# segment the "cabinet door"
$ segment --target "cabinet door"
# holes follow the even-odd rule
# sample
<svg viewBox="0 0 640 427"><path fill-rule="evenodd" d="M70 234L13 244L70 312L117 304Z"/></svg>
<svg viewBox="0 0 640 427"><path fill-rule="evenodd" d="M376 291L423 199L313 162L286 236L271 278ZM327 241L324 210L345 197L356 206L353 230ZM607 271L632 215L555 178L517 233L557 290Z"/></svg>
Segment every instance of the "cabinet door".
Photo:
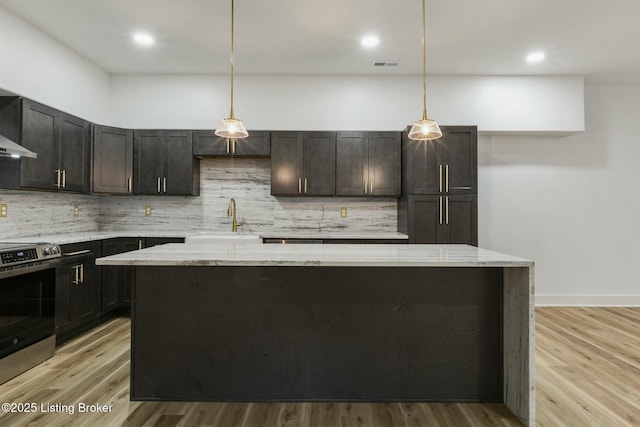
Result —
<svg viewBox="0 0 640 427"><path fill-rule="evenodd" d="M303 150L303 140L301 132L276 132L271 134L271 195L297 195L301 193L301 189Z"/></svg>
<svg viewBox="0 0 640 427"><path fill-rule="evenodd" d="M302 194L312 196L331 196L335 195L335 170L336 148L336 132L305 132L303 138L303 164L302 185Z"/></svg>
<svg viewBox="0 0 640 427"><path fill-rule="evenodd" d="M472 194L477 193L477 128L474 126L449 126L443 128L443 135L441 143L443 153L442 158L442 162L444 169L444 178L445 192L453 194Z"/></svg>
<svg viewBox="0 0 640 427"><path fill-rule="evenodd" d="M158 194L162 192L163 164L164 159L162 133L161 131L134 131L134 185L135 193L140 194Z"/></svg>
<svg viewBox="0 0 640 427"><path fill-rule="evenodd" d="M364 132L337 132L337 138L336 161L336 194L340 196L359 196L368 194L369 190L368 147L367 134Z"/></svg>
<svg viewBox="0 0 640 427"><path fill-rule="evenodd" d="M91 156L90 133L90 123L78 118L64 113L60 113L59 165L62 172L62 185L61 190L77 192L88 192L90 188L90 160Z"/></svg>
<svg viewBox="0 0 640 427"><path fill-rule="evenodd" d="M55 332L58 335L74 326L74 318L72 310L74 304L72 297L72 283L75 277L75 272L74 265L63 265L56 268L56 272L55 311Z"/></svg>
<svg viewBox="0 0 640 427"><path fill-rule="evenodd" d="M444 219L444 196L437 196L408 196L408 225L409 243L416 244L427 244L444 243L444 232L443 227Z"/></svg>
<svg viewBox="0 0 640 427"><path fill-rule="evenodd" d="M101 311L103 314L118 308L119 304L119 288L123 279L123 268L120 266L101 266L102 281L101 279L102 292ZM102 242L102 256L108 256L120 253L120 247L118 239L109 239Z"/></svg>
<svg viewBox="0 0 640 427"><path fill-rule="evenodd" d="M193 156L226 156L231 155L231 145L228 139L217 136L214 131L195 131L193 134Z"/></svg>
<svg viewBox="0 0 640 427"><path fill-rule="evenodd" d="M369 194L380 196L401 196L401 134L398 132L371 132L368 136L369 186Z"/></svg>
<svg viewBox="0 0 640 427"><path fill-rule="evenodd" d="M421 141L409 140L407 132L403 132L403 154L406 167L406 187L405 192L408 194L439 194L441 185L439 152L441 143L440 140Z"/></svg>
<svg viewBox="0 0 640 427"><path fill-rule="evenodd" d="M100 298L101 291L100 284L97 273L97 268L95 265L95 258L91 257L83 261L80 265L80 283L75 285L76 299L77 307L76 305L77 321L81 324L87 322L100 316L101 311Z"/></svg>
<svg viewBox="0 0 640 427"><path fill-rule="evenodd" d="M269 157L271 151L270 136L270 132L266 131L249 131L249 136L246 138L234 140L236 141L231 141L231 151L234 156L255 157Z"/></svg>
<svg viewBox="0 0 640 427"><path fill-rule="evenodd" d="M194 191L194 162L192 144L192 131L163 131L164 149L164 173L162 176L162 193L177 195L191 195Z"/></svg>
<svg viewBox="0 0 640 427"><path fill-rule="evenodd" d="M95 125L93 139L93 192L98 193L124 194L133 192L133 131L124 129Z"/></svg>
<svg viewBox="0 0 640 427"><path fill-rule="evenodd" d="M477 246L478 242L477 229L477 196L473 195L458 195L454 196L445 196L445 235L443 243L454 244L467 244Z"/></svg>
<svg viewBox="0 0 640 427"><path fill-rule="evenodd" d="M37 154L37 159L23 158L21 170L20 185L24 187L49 190L58 189L58 175L56 171L59 170L58 144L59 136L59 111L29 100L23 99L22 116L22 131L21 144Z"/></svg>

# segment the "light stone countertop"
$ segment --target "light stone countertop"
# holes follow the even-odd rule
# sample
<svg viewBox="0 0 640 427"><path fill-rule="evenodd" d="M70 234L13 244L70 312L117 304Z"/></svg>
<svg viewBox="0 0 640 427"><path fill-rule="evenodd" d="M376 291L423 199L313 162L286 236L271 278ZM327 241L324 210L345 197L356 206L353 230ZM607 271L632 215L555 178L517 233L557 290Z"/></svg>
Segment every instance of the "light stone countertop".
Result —
<svg viewBox="0 0 640 427"><path fill-rule="evenodd" d="M161 266L325 266L416 267L533 267L533 261L466 245L373 244L369 245L353 244L322 244L262 245L237 243L193 244L167 244L141 250L96 259L96 265Z"/></svg>
<svg viewBox="0 0 640 427"><path fill-rule="evenodd" d="M30 237L16 237L8 239L2 239L3 242L12 243L38 243L43 242L61 245L107 239L127 237L132 238L161 237L170 237L185 238L190 236L211 235L221 234L219 233L204 231L121 231L108 232L91 231L87 232L63 233L58 234L42 235ZM270 232L240 233L237 235L249 234L258 235L262 238L321 239L352 239L356 240L360 239L364 240L369 239L409 239L406 234L391 232L384 233L370 232L301 232L297 231L285 232Z"/></svg>

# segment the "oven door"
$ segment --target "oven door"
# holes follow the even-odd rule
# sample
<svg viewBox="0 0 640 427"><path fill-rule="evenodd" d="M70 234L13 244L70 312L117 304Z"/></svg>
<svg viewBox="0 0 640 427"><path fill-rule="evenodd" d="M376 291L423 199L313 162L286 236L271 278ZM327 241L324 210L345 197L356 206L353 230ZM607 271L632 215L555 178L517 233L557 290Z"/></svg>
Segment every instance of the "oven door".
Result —
<svg viewBox="0 0 640 427"><path fill-rule="evenodd" d="M44 262L39 264L20 267L10 270L0 271L0 359L25 348L54 334L55 292L55 263Z"/></svg>

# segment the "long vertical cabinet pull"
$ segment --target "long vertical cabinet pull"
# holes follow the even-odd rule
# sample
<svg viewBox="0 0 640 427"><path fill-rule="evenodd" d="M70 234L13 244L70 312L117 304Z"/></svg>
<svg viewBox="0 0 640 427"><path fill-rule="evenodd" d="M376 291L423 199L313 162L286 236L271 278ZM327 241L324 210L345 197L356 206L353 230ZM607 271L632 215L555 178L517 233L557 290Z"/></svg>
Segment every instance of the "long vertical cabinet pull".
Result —
<svg viewBox="0 0 640 427"><path fill-rule="evenodd" d="M62 188L66 188L66 170L62 170Z"/></svg>
<svg viewBox="0 0 640 427"><path fill-rule="evenodd" d="M228 137L226 140L226 153L229 154L230 152L230 140Z"/></svg>
<svg viewBox="0 0 640 427"><path fill-rule="evenodd" d="M442 225L443 221L443 211L442 196L439 196L439 224Z"/></svg>
<svg viewBox="0 0 640 427"><path fill-rule="evenodd" d="M446 196L446 225L449 225L449 198L450 197Z"/></svg>
<svg viewBox="0 0 640 427"><path fill-rule="evenodd" d="M84 264L81 264L80 267L80 283L84 284Z"/></svg>
<svg viewBox="0 0 640 427"><path fill-rule="evenodd" d="M157 177L157 192L160 193L161 191L161 177Z"/></svg>
<svg viewBox="0 0 640 427"><path fill-rule="evenodd" d="M299 194L302 193L302 179L300 178L298 178L298 192Z"/></svg>
<svg viewBox="0 0 640 427"><path fill-rule="evenodd" d="M129 193L133 193L132 182L132 177L129 177L127 180L127 189Z"/></svg>
<svg viewBox="0 0 640 427"><path fill-rule="evenodd" d="M235 139L231 139L232 149L232 154L235 154L236 152L236 139L234 138Z"/></svg>
<svg viewBox="0 0 640 427"><path fill-rule="evenodd" d="M442 180L443 176L442 165L439 165L439 192L442 192Z"/></svg>
<svg viewBox="0 0 640 427"><path fill-rule="evenodd" d="M60 169L57 169L53 172L55 172L57 176L56 185L55 183L56 188L60 188L61 186L61 171Z"/></svg>
<svg viewBox="0 0 640 427"><path fill-rule="evenodd" d="M450 192L449 191L449 164L445 165L446 173L446 193Z"/></svg>
<svg viewBox="0 0 640 427"><path fill-rule="evenodd" d="M304 178L304 192L306 195L308 186L307 183L307 178Z"/></svg>
<svg viewBox="0 0 640 427"><path fill-rule="evenodd" d="M143 249L143 244L141 239L139 239L138 244L138 248L139 250Z"/></svg>
<svg viewBox="0 0 640 427"><path fill-rule="evenodd" d="M364 185L364 193L367 194L368 194L367 187L368 189L367 185L368 187L368 180L365 180Z"/></svg>
<svg viewBox="0 0 640 427"><path fill-rule="evenodd" d="M163 192L166 193L167 191L167 179L165 176L163 179Z"/></svg>

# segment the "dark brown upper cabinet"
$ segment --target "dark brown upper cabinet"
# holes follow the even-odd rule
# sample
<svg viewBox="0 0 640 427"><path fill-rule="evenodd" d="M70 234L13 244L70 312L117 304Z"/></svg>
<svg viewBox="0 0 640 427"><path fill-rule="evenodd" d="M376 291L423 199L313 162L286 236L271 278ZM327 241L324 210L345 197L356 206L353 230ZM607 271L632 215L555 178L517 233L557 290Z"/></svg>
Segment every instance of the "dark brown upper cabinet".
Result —
<svg viewBox="0 0 640 427"><path fill-rule="evenodd" d="M336 132L271 132L271 194L278 196L335 196Z"/></svg>
<svg viewBox="0 0 640 427"><path fill-rule="evenodd" d="M25 158L10 161L15 172L13 176L2 174L2 186L10 187L77 192L90 192L91 123L52 108L24 98L9 97L3 99L4 106L1 119L3 132L10 138L37 154L37 159Z"/></svg>
<svg viewBox="0 0 640 427"><path fill-rule="evenodd" d="M94 193L123 194L133 193L133 130L95 125L93 132L93 177L92 184Z"/></svg>
<svg viewBox="0 0 640 427"><path fill-rule="evenodd" d="M134 193L139 194L187 195L199 195L199 160L193 157L192 131L166 130L141 130L134 132Z"/></svg>
<svg viewBox="0 0 640 427"><path fill-rule="evenodd" d="M336 178L336 194L340 196L383 196L396 197L401 195L401 134L397 132L337 132Z"/></svg>
<svg viewBox="0 0 640 427"><path fill-rule="evenodd" d="M403 146L406 169L406 178L405 182L407 194L477 194L477 126L442 126L443 135L440 139L428 141L419 141L409 140L405 131L403 135Z"/></svg>
<svg viewBox="0 0 640 427"><path fill-rule="evenodd" d="M197 157L269 157L271 152L270 143L270 132L266 131L249 131L249 137L240 139L232 139L219 137L212 131L194 131L193 136L193 155Z"/></svg>

